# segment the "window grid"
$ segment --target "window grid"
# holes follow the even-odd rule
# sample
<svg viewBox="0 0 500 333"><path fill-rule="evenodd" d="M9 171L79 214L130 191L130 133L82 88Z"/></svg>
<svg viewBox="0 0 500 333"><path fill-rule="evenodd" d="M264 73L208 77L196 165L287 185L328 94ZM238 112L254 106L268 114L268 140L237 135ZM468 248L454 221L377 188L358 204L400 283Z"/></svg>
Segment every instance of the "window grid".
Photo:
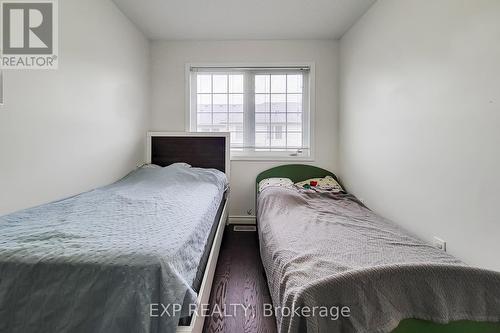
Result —
<svg viewBox="0 0 500 333"><path fill-rule="evenodd" d="M254 96L262 95L265 96L269 96L269 103L268 110L269 117L268 119L269 123L267 131L260 131L256 129L254 133L265 133L269 135L269 144L265 146L260 146L255 143L255 148L260 150L267 149L270 151L278 150L303 149L303 144L297 147L288 147L288 134L301 134L301 140L303 143L303 130L297 131L288 131L288 125L289 115L291 112L288 112L289 95L300 95L302 102L303 100L303 91L300 93L296 92L290 93L288 87L288 80L290 75L298 75L296 74L260 74L257 76L264 76L268 78L269 82L269 89L265 92L254 92ZM284 134L285 146L273 146L273 134L277 134L273 132L274 124L272 118L273 115L278 115L283 113L285 116L284 125L285 129ZM285 112L273 112L273 95L284 95L285 105ZM285 83L284 92L273 92L273 76L285 76ZM303 112L293 112L294 114L299 114L302 119ZM303 121L299 122L303 127ZM263 113L257 111L254 113ZM257 118L256 123L257 125Z"/></svg>
<svg viewBox="0 0 500 333"><path fill-rule="evenodd" d="M231 148L237 151L252 153L252 151L261 152L266 151L281 154L291 151L296 151L301 154L303 149L309 152L308 141L308 130L309 122L304 119L304 112L309 112L304 100L308 84L305 80L304 72L283 72L279 70L272 73L252 70L243 72L239 71L215 72L206 71L194 73L193 77L192 97L194 117L191 128L200 131L215 132L226 131L231 133ZM258 91L256 79L258 77L266 77L268 81ZM231 75L239 76L239 82L232 81ZM257 102L256 97L260 95L265 97ZM273 90L273 79L278 88ZM201 81L197 78L201 75L206 77ZM210 102L206 97L204 101L200 96L209 96ZM267 122L260 122L263 115ZM205 86L200 89L200 82ZM266 136L258 136L263 132Z"/></svg>
<svg viewBox="0 0 500 333"><path fill-rule="evenodd" d="M244 96L244 92L237 89L232 92L231 87L230 78L231 74L201 74L203 75L210 76L210 87L209 92L202 90L197 85L196 97L197 95L197 106L196 111L197 123L196 127L198 131L207 131L212 132L227 131L232 133L233 142L232 146L235 148L243 148L243 143L234 143L241 140L235 140L239 135L242 136L244 129L244 120L243 118L244 110L240 111L232 111L231 98L234 98L238 96L242 99ZM199 96L210 96L210 105L209 112L200 111L198 103L199 99ZM216 90L214 76L224 77L225 85L224 92ZM200 124L199 119L200 114L210 114L210 123L208 124L204 123ZM215 103L216 98L223 96L225 100L223 109L214 107L219 104ZM218 121L218 116L223 114L225 115L225 121L221 122ZM241 115L241 120L237 119L231 119L231 115ZM233 76L240 76L242 81L243 75L237 74ZM231 128L235 128L237 129L231 132ZM237 105L243 106L240 104L234 104Z"/></svg>

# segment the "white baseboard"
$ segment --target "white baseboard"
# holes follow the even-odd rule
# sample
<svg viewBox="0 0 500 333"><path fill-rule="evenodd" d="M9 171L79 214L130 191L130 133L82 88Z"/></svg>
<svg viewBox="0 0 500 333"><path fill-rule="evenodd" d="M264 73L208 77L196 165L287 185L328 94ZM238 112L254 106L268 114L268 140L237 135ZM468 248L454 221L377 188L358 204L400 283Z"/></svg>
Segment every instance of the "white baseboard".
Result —
<svg viewBox="0 0 500 333"><path fill-rule="evenodd" d="M256 223L256 217L254 216L229 216L228 224L232 224L251 225L255 225Z"/></svg>

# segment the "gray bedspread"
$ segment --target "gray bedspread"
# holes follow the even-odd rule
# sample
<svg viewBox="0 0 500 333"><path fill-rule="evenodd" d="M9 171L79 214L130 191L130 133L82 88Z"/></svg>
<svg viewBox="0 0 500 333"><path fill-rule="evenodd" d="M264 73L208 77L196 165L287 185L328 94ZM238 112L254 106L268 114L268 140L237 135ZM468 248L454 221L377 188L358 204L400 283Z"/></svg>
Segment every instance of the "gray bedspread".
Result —
<svg viewBox="0 0 500 333"><path fill-rule="evenodd" d="M443 323L458 320L466 320L500 322L500 273L469 267L445 252L436 249L367 209L354 196L343 193L324 193L296 188L269 187L263 190L258 196L258 223L261 253L276 313L279 332L298 332L365 333L391 332L403 319L414 318ZM314 316L309 312L300 312L305 308L311 309L316 306L332 310L328 315L317 308ZM338 316L342 307L348 307L351 312ZM300 311L290 313L282 308Z"/></svg>
<svg viewBox="0 0 500 333"><path fill-rule="evenodd" d="M155 317L150 317L150 304L182 304L187 293L193 301L196 295L191 287L209 233L227 184L225 175L217 170L191 168L181 165L173 165L165 168L140 168L114 184L60 201L0 217L0 332L107 332L174 332L180 315Z"/></svg>

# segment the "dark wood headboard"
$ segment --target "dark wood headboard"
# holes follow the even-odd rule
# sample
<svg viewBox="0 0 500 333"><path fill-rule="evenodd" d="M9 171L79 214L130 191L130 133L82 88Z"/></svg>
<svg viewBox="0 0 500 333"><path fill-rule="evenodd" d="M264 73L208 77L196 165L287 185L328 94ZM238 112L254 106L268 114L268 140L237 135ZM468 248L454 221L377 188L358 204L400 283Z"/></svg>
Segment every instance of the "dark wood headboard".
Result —
<svg viewBox="0 0 500 333"><path fill-rule="evenodd" d="M229 175L229 133L158 133L152 132L148 134L148 162L154 164L164 167L174 163L181 162L187 163L194 167L209 168L217 169Z"/></svg>

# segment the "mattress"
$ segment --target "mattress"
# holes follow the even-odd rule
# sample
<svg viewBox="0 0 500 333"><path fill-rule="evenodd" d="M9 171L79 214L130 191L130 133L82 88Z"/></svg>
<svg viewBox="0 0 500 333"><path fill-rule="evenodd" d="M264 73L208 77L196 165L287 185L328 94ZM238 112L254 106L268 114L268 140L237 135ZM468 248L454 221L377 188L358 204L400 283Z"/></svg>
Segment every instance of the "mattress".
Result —
<svg viewBox="0 0 500 333"><path fill-rule="evenodd" d="M194 291L199 292L205 272L205 271L211 251L217 230L219 221L222 215L224 207L226 200L224 199L220 202L219 208L210 232L207 238L202 257L197 267L197 271L193 282L191 286Z"/></svg>
<svg viewBox="0 0 500 333"><path fill-rule="evenodd" d="M223 212L226 201L223 197L222 203L221 201L219 208L209 235L208 235L202 257L199 262L197 266L197 270L195 278L191 286L194 291L198 293L200 292L200 289L208 262L208 261L216 234L219 222ZM180 318L179 323L180 326L189 326L191 322L192 314L189 313L190 305L189 295L186 295L183 304L183 313L184 315ZM186 311L188 312L186 315Z"/></svg>
<svg viewBox="0 0 500 333"><path fill-rule="evenodd" d="M227 186L226 175L216 170L192 168L180 164L162 168L140 168L114 184L67 199L15 213L0 218L0 332L174 332L182 313L151 316L151 305L183 304L187 300L192 303L196 298L196 276L206 250L213 225Z"/></svg>
<svg viewBox="0 0 500 333"><path fill-rule="evenodd" d="M394 330L403 319L413 318L442 323L462 320L500 322L500 273L470 267L447 253L437 249L393 223L372 212L351 194L290 187L267 187L258 196L258 226L261 255L276 313L278 331L292 333L321 332L368 333L386 333Z"/></svg>

